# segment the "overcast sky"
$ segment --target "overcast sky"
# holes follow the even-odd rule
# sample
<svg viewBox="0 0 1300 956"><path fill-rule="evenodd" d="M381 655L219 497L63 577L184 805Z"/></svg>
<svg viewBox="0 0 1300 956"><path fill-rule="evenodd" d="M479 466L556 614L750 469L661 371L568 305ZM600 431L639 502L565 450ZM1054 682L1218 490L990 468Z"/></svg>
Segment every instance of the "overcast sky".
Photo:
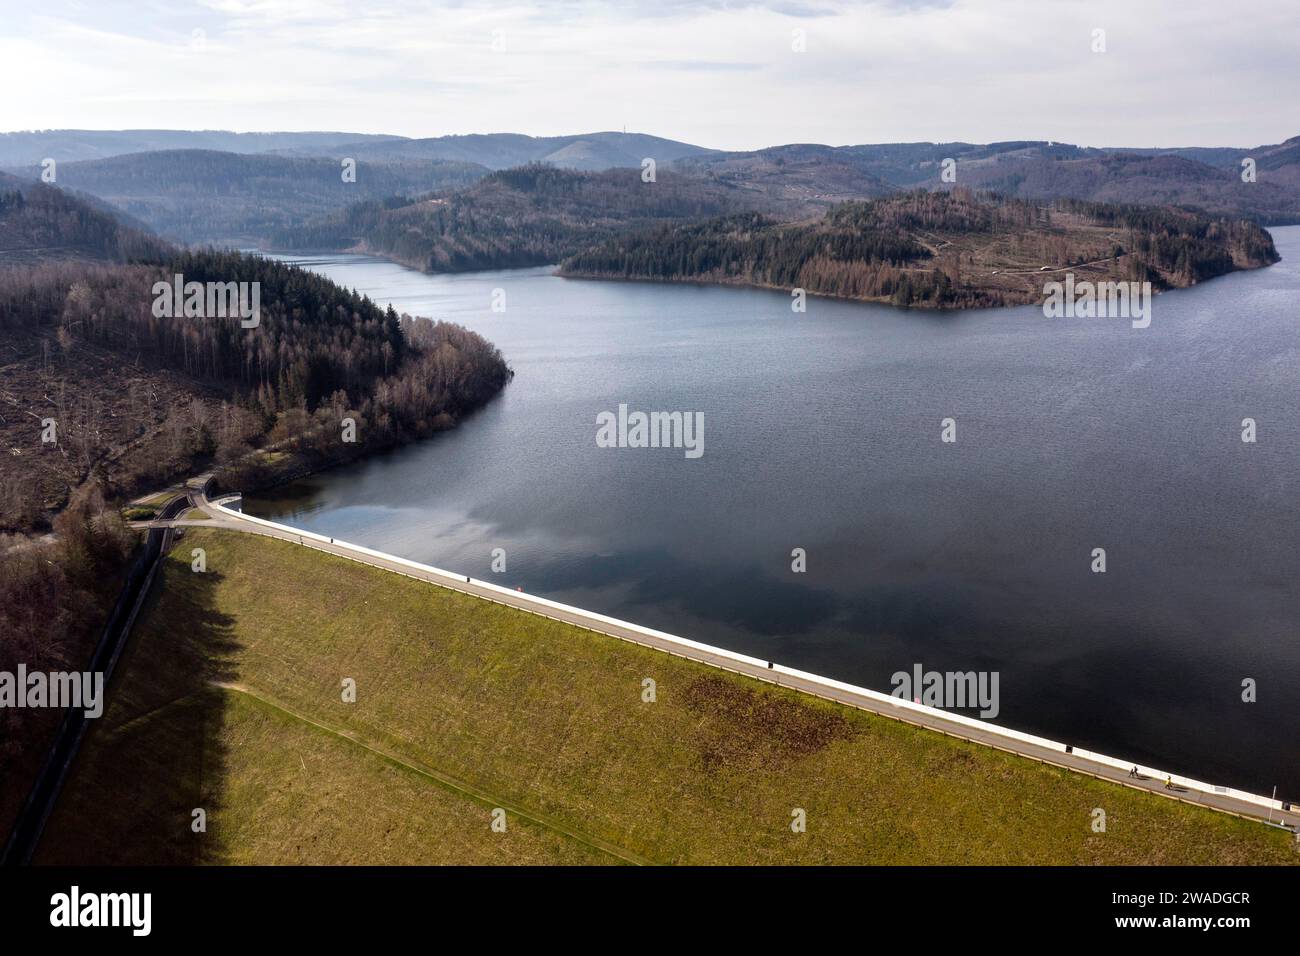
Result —
<svg viewBox="0 0 1300 956"><path fill-rule="evenodd" d="M745 149L790 142L855 143L890 141L1048 139L1093 146L1260 145L1300 134L1300 3L1295 0L928 0L737 2L503 0L495 3L320 0L84 0L0 0L0 130L55 128L183 128L384 132L415 136L504 131L551 135L624 128L720 148ZM1092 52L1097 28L1105 31L1105 52ZM795 29L804 31L806 51L793 50Z"/></svg>

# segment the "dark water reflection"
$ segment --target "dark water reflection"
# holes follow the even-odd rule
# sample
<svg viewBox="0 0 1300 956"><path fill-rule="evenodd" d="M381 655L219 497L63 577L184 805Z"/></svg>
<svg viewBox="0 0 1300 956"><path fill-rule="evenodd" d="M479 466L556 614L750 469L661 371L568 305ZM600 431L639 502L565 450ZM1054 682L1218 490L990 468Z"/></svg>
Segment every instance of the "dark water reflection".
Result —
<svg viewBox="0 0 1300 956"><path fill-rule="evenodd" d="M1036 307L940 315L818 300L796 316L784 295L748 290L566 281L537 270L431 278L382 261L345 256L311 259L305 264L400 310L460 321L498 343L518 374L503 396L452 433L248 502L257 514L884 691L895 670L1000 670L1001 723L1225 783L1300 797L1300 553L1300 400L1300 226L1274 230L1284 262L1157 297L1146 331L1116 319L1046 320ZM624 401L634 409L703 411L705 454L695 461L671 449L603 449L595 446L595 415ZM956 444L940 443L940 420L951 415L959 424ZM1106 548L1108 573L1090 573L1090 552ZM1258 420L1259 442L1240 441L1244 417ZM794 547L807 549L808 571L790 572ZM1244 678L1258 681L1258 703L1240 701ZM493 288L506 289L506 313L489 310ZM493 548L506 550L507 573L490 571Z"/></svg>

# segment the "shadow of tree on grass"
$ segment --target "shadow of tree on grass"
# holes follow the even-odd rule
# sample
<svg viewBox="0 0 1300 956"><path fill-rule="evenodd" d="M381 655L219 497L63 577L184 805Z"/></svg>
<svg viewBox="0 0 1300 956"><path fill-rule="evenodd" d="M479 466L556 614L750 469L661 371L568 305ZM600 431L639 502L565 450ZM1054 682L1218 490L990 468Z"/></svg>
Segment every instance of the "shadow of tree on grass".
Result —
<svg viewBox="0 0 1300 956"><path fill-rule="evenodd" d="M101 718L91 722L35 854L35 863L73 865L180 865L225 863L229 855L214 820L222 809L228 759L223 739L228 695L214 683L235 680L233 657L240 647L234 638L233 619L215 609L215 593L223 577L216 571L196 573L189 568L189 550L180 543L164 561L107 692L108 703ZM206 832L196 832L196 809L206 813Z"/></svg>

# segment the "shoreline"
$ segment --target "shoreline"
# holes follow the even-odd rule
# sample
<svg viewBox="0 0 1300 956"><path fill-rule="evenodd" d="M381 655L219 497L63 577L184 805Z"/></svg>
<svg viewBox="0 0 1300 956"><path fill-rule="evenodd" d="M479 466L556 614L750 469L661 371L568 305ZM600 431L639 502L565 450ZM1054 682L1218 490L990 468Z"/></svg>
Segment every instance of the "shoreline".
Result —
<svg viewBox="0 0 1300 956"><path fill-rule="evenodd" d="M564 271L561 265L552 274L558 278L585 281L601 281L663 285L685 285L705 287L752 289L790 294L796 288L749 280L722 278L637 276L611 275L582 271ZM947 313L1017 308L1043 304L1044 296L1027 297L1022 301L1006 302L999 304L957 303L950 305L901 305L892 301L891 297L870 297L848 296L806 289L804 293L808 297L840 302L882 305L907 312L926 313ZM1183 286L1169 286L1152 289L1154 296L1170 291L1190 289L1221 278L1243 272L1251 272L1268 268L1282 261L1280 254L1276 261L1253 266L1237 267L1229 271ZM1027 274L1048 277L1085 271L1102 275L1106 274L1086 264ZM1108 280L1118 282L1126 282L1131 280Z"/></svg>
<svg viewBox="0 0 1300 956"><path fill-rule="evenodd" d="M264 493L300 480L344 466L358 464L426 442L436 440L442 433L454 431L501 396L513 377L513 372L504 385L484 403L470 410L449 427L407 440L369 449L349 457L336 459L311 460L311 456L299 451L287 453L283 464L264 465L273 472L263 480L248 483L241 481L240 492ZM217 487L226 489L226 480L239 474L214 464L203 473L210 473ZM193 475L179 480L182 485Z"/></svg>
<svg viewBox="0 0 1300 956"><path fill-rule="evenodd" d="M583 271L566 271L562 262L524 265L495 265L491 267L456 270L428 270L391 254L353 245L347 249L259 250L259 254L292 257L349 255L385 261L425 276L460 276L530 269L551 269L550 275L561 279L745 289L751 289L789 294L796 288L740 278L680 276L670 277L617 275ZM899 305L888 296L849 296L804 288L805 296L831 301L878 305L922 314L1018 308L1031 305L1043 305L1043 294L1026 294L1023 300L997 304L957 303L949 305ZM1229 275L1266 269L1284 260L1279 252L1275 260L1251 266L1235 266L1230 270L1187 285L1169 285L1151 290L1154 296L1172 290L1193 288ZM1049 277L1072 273L1108 275L1094 262L1024 273L1003 273ZM1300 219L1296 223L1272 224L1276 228L1300 225ZM910 269L915 272L928 273L928 269ZM997 289L998 294L1008 294L1007 290Z"/></svg>

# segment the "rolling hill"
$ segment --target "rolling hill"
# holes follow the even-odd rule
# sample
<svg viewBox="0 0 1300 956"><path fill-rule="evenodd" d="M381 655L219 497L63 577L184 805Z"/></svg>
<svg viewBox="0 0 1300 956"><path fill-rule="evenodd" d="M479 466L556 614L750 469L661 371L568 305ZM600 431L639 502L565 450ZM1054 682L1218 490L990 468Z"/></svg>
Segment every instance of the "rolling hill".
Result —
<svg viewBox="0 0 1300 956"><path fill-rule="evenodd" d="M253 153L299 148L321 152L343 142L354 143L398 139L402 137L341 132L256 132L240 133L216 130L66 130L0 132L0 167L37 165L47 158L68 162L107 158L123 154L186 149L217 150L238 153Z"/></svg>
<svg viewBox="0 0 1300 956"><path fill-rule="evenodd" d="M350 250L381 255L423 271L450 272L553 264L600 239L663 222L701 219L771 204L758 195L728 185L670 172L661 172L654 183L643 182L638 169L581 172L535 164L493 173L467 189L413 200L373 201L355 205L336 215L277 233L272 239L277 248Z"/></svg>
<svg viewBox="0 0 1300 956"><path fill-rule="evenodd" d="M267 457L322 465L442 431L505 387L511 373L495 347L460 326L401 316L327 280L264 258L206 250L182 252L80 196L54 186L0 175L0 448L0 671L12 673L19 660L34 670L83 668L115 599L133 542L114 505L122 498L201 468L232 468L253 476ZM7 829L30 786L62 711L5 707L0 716L0 833ZM252 329L222 317L162 317L154 314L154 284L181 274L190 282L256 282L260 292L260 322ZM340 441L340 418L346 414L356 423L356 442Z"/></svg>
<svg viewBox="0 0 1300 956"><path fill-rule="evenodd" d="M134 258L159 258L167 247L141 225L105 209L102 205L43 183L25 180L0 173L0 266L70 259L124 262Z"/></svg>
<svg viewBox="0 0 1300 956"><path fill-rule="evenodd" d="M368 140L337 144L324 153L330 156L349 156L376 161L417 160L437 160L473 163L497 170L535 163L546 163L562 168L586 171L598 171L620 167L640 167L644 158L653 158L660 166L685 157L704 155L713 151L702 147L645 134L610 132L597 132L570 136L538 137L508 133L460 135L420 139ZM289 151L298 155L321 155L308 147L296 147Z"/></svg>
<svg viewBox="0 0 1300 956"><path fill-rule="evenodd" d="M1196 148L1153 150L1112 150L1038 141L1017 141L983 145L964 143L911 143L843 146L779 146L747 153L715 153L678 160L676 168L698 175L719 178L742 186L837 200L869 198L902 189L944 189L953 186L993 190L1028 199L1067 198L1109 202L1188 206L1213 215L1244 216L1268 225L1300 222L1300 136L1277 145L1251 148ZM1248 156L1257 162L1257 183L1241 182L1241 160ZM955 160L956 183L942 181L943 161Z"/></svg>
<svg viewBox="0 0 1300 956"><path fill-rule="evenodd" d="M58 164L58 185L88 193L141 220L160 235L185 243L206 243L234 246L258 244L273 231L362 199L431 191L472 183L488 171L482 167L453 161L415 162L357 162L355 182L344 182L342 164L334 159L241 154L207 150L182 150L131 154L100 160ZM32 178L39 176L39 166L21 171Z"/></svg>
<svg viewBox="0 0 1300 956"><path fill-rule="evenodd" d="M578 248L564 234L588 226L592 242L608 238L610 222L643 218L637 212L579 200L557 220L555 208L521 207L488 227L476 223L477 237L459 251L446 235L464 231L439 212L431 226L422 223L431 211L412 202L415 197L456 204L454 195L470 190L467 202L480 203L471 188L488 174L538 163L583 174L639 169L643 158L655 159L660 182L696 180L695 193L724 197L731 210L759 210L784 220L817 215L834 203L872 199L907 190L969 187L1034 200L1065 199L1188 207L1215 216L1246 217L1267 225L1300 222L1300 137L1252 148L1105 149L1029 140L981 144L958 142L848 145L791 144L750 151L721 151L644 134L609 132L547 137L505 133L420 138L332 133L239 134L216 131L54 131L0 135L0 158L22 156L30 165L10 170L32 179L40 172L32 156L75 157L105 153L106 158L59 162L58 183L108 202L168 238L192 244L368 249L428 268L485 268L535 262L542 252L515 253L537 242L526 234L537 226L547 233L546 248L568 254ZM525 234L512 240L489 236L490 228L513 229L517 214ZM343 183L340 162L347 157L359 163L357 182ZM1241 182L1241 161L1248 156L1257 162L1257 182ZM956 183L944 182L941 173L946 159L955 161ZM690 214L676 212L652 219L682 218ZM495 258L484 251L495 244L502 253ZM188 148L157 150L155 146L176 144ZM716 207L701 216L727 212ZM606 198L622 202L616 190Z"/></svg>
<svg viewBox="0 0 1300 956"><path fill-rule="evenodd" d="M786 224L753 212L700 223L674 224L614 239L566 259L559 274L575 277L691 281L804 290L815 294L933 308L962 308L1042 302L1045 279L1060 279L1067 270L1091 280L1150 281L1155 289L1187 285L1228 272L1271 264L1279 259L1269 234L1252 222L1211 218L1177 209L1057 200L1052 203L1006 198L959 189L949 192L916 191L873 201L840 204L821 218Z"/></svg>
<svg viewBox="0 0 1300 956"><path fill-rule="evenodd" d="M802 144L775 147L751 153L708 154L681 158L674 163L674 169L754 194L755 203L770 206L782 204L797 206L808 212L835 202L878 197L894 192L896 187L871 171L868 164L851 152L822 145Z"/></svg>
<svg viewBox="0 0 1300 956"><path fill-rule="evenodd" d="M1285 154L1262 154L1272 166L1257 165L1257 182L1242 182L1239 165L1227 170L1180 156L1167 154L1147 156L1129 153L1056 160L1036 158L963 167L959 162L958 182L966 186L989 189L1027 199L1075 198L1094 201L1185 206L1213 215L1248 217L1264 224L1300 223L1300 165L1285 161Z"/></svg>

